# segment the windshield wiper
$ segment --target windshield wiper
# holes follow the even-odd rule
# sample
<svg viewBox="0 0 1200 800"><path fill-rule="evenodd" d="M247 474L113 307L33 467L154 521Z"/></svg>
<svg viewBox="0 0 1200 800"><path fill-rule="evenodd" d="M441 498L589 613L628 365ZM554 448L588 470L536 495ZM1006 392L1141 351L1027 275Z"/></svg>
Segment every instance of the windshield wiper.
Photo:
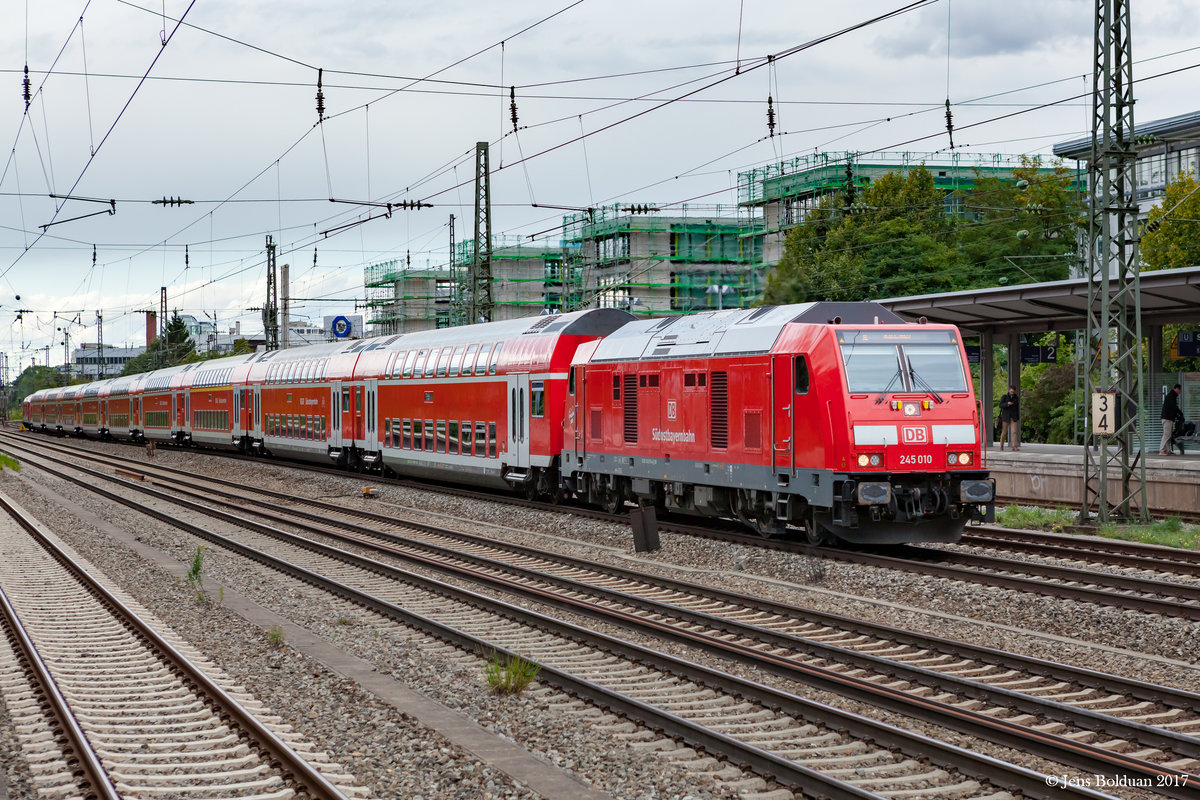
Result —
<svg viewBox="0 0 1200 800"><path fill-rule="evenodd" d="M875 404L881 404L884 400L894 384L895 384L896 380L901 377L901 373L898 369L893 375L891 379L885 388L875 400Z"/></svg>
<svg viewBox="0 0 1200 800"><path fill-rule="evenodd" d="M909 371L910 376L913 380L914 384L919 384L932 395L936 403L940 404L944 402L942 397L923 377L922 378L910 364Z"/></svg>

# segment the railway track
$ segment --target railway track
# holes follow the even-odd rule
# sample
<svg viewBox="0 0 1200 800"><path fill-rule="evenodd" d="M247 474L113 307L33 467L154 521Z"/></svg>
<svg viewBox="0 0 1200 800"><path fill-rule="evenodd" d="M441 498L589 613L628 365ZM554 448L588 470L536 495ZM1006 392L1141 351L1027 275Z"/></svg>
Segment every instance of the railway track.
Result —
<svg viewBox="0 0 1200 800"><path fill-rule="evenodd" d="M1082 563L1093 563L1151 573L1200 577L1200 551L1189 550L1115 539L1046 532L1023 531L990 526L975 526L965 531L960 544L991 549L1018 552Z"/></svg>
<svg viewBox="0 0 1200 800"><path fill-rule="evenodd" d="M1150 577L1106 572L1018 559L1005 559L968 551L907 545L871 550L813 546L793 540L764 538L725 526L669 520L659 524L663 530L755 547L780 550L814 557L912 573L1093 604L1200 621L1200 586ZM476 491L453 489L456 494L560 513L569 507ZM569 513L626 524L626 516L570 506ZM145 462L105 454L101 461L119 460L136 469L146 466ZM31 440L14 437L8 439L14 446L29 445ZM86 448L67 447L71 453L96 453ZM1165 569L1171 561L1159 559L1154 563ZM406 486L423 487L420 483L399 481ZM314 471L325 472L323 468L313 467Z"/></svg>
<svg viewBox="0 0 1200 800"><path fill-rule="evenodd" d="M1029 797L1064 796L1061 789L1049 790L1044 776L800 697L785 690L757 683L466 589L258 523L166 495L145 485L132 486L154 499L138 501L96 486L103 473L72 477L75 467L59 475L144 511L203 538L333 592L384 615L476 653L520 654L541 664L543 680L563 690L795 788L827 797L866 797L904 793L908 796L1001 798L1015 790ZM195 513L218 517L245 530L233 540L184 520ZM1074 742L1071 750L1132 765L1136 759ZM543 603L558 604L562 592L544 595ZM1083 796L1097 796L1089 790L1071 786ZM1155 771L1175 774L1170 767L1156 766ZM610 723L619 730L624 723L614 718Z"/></svg>
<svg viewBox="0 0 1200 800"><path fill-rule="evenodd" d="M7 637L0 651L0 680L7 705L17 724L39 793L48 796L122 798L179 796L284 798L295 795L332 800L365 795L341 769L285 729L252 698L207 673L216 669L187 655L88 572L12 500L0 494L0 588Z"/></svg>
<svg viewBox="0 0 1200 800"><path fill-rule="evenodd" d="M978 722L991 729L984 736L1088 769L1140 775L1149 780L1175 780L1182 788L1200 779L1187 772L1200 754L1200 703L1195 695L1025 658L1018 675L1011 664L1022 657L974 647L976 663L964 663L965 645L942 640L935 646L914 634L875 627L874 641L861 642L867 623L850 620L809 620L806 611L689 585L657 578L424 526L404 526L404 533L387 533L399 523L379 515L343 511L332 505L269 493L250 494L215 488L215 480L200 476L210 486L189 487L157 477L154 481L213 504L222 493L239 513L218 512L224 520L279 538L291 538L271 526L245 520L248 508L269 507L254 516L308 529L309 534L337 537L342 545L402 559L414 568L431 569L544 603L563 605L562 592L570 610L629 627L645 629L726 657L731 657L788 678L859 699L876 690L867 701L978 735ZM433 540L467 542L470 553L455 552ZM318 508L317 513L279 507L286 500ZM331 519L338 515L366 518L371 527ZM899 650L908 657L882 658L875 653ZM328 547L292 541L328 556ZM647 597L671 595L670 604ZM713 612L714 593L723 609ZM509 563L492 557L503 550Z"/></svg>

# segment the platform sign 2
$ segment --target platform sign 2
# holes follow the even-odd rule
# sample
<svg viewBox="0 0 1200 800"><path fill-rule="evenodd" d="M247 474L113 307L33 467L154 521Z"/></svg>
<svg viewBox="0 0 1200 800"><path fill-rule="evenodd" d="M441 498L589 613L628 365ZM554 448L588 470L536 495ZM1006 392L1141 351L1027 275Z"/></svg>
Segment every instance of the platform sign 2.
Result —
<svg viewBox="0 0 1200 800"><path fill-rule="evenodd" d="M1044 364L1048 363L1052 364L1057 362L1057 352L1058 348L1056 345L1042 346L1032 346L1026 345L1021 347L1021 363L1026 364Z"/></svg>
<svg viewBox="0 0 1200 800"><path fill-rule="evenodd" d="M968 363L977 364L981 362L981 345L964 345Z"/></svg>
<svg viewBox="0 0 1200 800"><path fill-rule="evenodd" d="M1092 433L1096 435L1108 436L1115 435L1117 428L1117 401L1115 392L1093 392L1091 406L1092 416Z"/></svg>

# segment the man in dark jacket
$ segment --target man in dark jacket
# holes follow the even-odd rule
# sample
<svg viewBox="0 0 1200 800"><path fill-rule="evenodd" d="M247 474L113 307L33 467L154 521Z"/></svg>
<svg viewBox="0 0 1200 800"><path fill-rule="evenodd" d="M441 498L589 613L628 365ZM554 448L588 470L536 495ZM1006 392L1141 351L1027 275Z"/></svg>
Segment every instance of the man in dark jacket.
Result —
<svg viewBox="0 0 1200 800"><path fill-rule="evenodd" d="M1183 416L1178 404L1178 398L1181 392L1181 385L1177 383L1165 396L1161 412L1162 432L1162 438L1160 446L1160 455L1173 455L1172 451L1169 449L1173 438L1174 427L1177 420L1182 420Z"/></svg>
<svg viewBox="0 0 1200 800"><path fill-rule="evenodd" d="M1019 398L1016 391L1015 386L1010 385L1007 394L1001 396L999 402L1001 425L1001 449L1004 449L1006 438L1009 445L1014 451L1019 450L1020 439L1019 426Z"/></svg>

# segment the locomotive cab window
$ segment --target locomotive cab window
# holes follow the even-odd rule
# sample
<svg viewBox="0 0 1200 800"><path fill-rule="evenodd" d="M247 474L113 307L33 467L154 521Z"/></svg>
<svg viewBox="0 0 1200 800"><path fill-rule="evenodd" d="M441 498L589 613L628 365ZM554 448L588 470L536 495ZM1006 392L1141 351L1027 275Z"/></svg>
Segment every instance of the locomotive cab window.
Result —
<svg viewBox="0 0 1200 800"><path fill-rule="evenodd" d="M953 344L909 344L904 346L904 352L908 362L914 390L957 392L967 392L966 380L961 357L957 345Z"/></svg>
<svg viewBox="0 0 1200 800"><path fill-rule="evenodd" d="M809 391L809 373L805 355L797 355L794 360L794 390L796 394L807 394Z"/></svg>
<svg viewBox="0 0 1200 800"><path fill-rule="evenodd" d="M899 349L893 344L858 344L849 346L843 345L842 352L848 390L852 393L865 393L889 391L904 391L905 387L899 357Z"/></svg>

